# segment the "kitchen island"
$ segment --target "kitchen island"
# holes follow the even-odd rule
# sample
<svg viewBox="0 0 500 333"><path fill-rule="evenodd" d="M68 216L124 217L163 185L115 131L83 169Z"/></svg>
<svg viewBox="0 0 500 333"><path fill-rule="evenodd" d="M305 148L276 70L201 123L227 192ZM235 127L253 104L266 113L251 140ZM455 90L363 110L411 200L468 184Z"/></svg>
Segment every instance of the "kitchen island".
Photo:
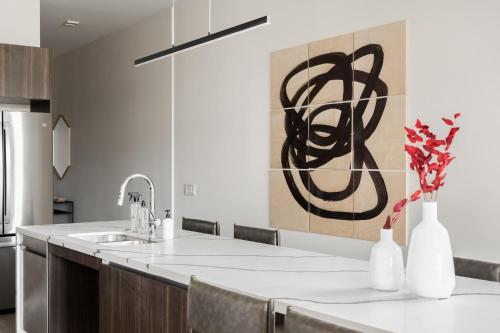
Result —
<svg viewBox="0 0 500 333"><path fill-rule="evenodd" d="M20 242L18 251L32 254L25 240L42 242L46 247L48 282L48 313L50 332L63 332L72 322L85 321L86 331L116 332L186 332L186 307L187 287L192 276L204 281L243 293L272 300L275 314L286 315L288 306L293 306L313 316L367 332L455 332L490 331L492 327L500 327L500 319L497 313L500 303L500 284L472 279L457 277L457 286L452 297L446 300L432 300L419 298L405 290L398 292L381 292L370 289L368 262L289 248L272 246L228 238L177 230L174 239L153 238L151 243L116 246L105 245L82 239L80 236L115 233L125 233L129 223L125 221L104 222L22 227L17 230ZM24 312L26 299L22 286L28 285L23 270L27 268L22 255L18 256L18 325L28 321ZM80 325L70 331L85 330Z"/></svg>

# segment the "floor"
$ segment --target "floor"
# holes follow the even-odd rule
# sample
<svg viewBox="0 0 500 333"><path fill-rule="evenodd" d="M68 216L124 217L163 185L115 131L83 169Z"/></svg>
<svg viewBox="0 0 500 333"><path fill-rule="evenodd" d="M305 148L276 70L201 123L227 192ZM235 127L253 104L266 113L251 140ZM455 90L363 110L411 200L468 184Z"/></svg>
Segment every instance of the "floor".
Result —
<svg viewBox="0 0 500 333"><path fill-rule="evenodd" d="M0 314L0 333L14 333L15 331L15 313L9 313L5 314Z"/></svg>

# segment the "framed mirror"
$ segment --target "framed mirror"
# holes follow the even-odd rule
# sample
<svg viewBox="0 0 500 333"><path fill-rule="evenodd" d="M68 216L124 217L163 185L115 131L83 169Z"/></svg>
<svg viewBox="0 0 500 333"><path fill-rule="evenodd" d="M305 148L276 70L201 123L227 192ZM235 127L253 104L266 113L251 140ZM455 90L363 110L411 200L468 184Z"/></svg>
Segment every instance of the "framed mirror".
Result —
<svg viewBox="0 0 500 333"><path fill-rule="evenodd" d="M61 115L59 115L53 129L53 166L55 171L60 179L63 179L69 168L71 164L71 129L68 123L65 118Z"/></svg>

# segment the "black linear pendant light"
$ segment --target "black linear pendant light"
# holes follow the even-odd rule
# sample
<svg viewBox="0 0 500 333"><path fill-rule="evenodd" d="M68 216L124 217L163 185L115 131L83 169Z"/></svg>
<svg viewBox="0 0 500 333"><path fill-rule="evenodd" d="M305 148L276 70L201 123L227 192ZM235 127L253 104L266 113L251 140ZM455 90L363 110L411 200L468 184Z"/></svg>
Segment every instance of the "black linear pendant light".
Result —
<svg viewBox="0 0 500 333"><path fill-rule="evenodd" d="M208 35L179 45L173 45L172 47L135 60L134 64L136 67L180 53L196 47L202 46L220 39L226 38L265 25L270 24L270 20L269 16L264 16L226 29L213 33L208 32Z"/></svg>

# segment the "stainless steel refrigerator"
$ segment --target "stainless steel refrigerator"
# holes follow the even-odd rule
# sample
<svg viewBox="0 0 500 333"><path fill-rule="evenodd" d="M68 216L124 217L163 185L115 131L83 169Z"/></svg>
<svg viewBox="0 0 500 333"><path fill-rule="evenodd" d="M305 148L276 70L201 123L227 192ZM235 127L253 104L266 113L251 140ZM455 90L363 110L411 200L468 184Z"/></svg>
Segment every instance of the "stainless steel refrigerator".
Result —
<svg viewBox="0 0 500 333"><path fill-rule="evenodd" d="M0 227L0 310L13 309L15 305L15 271L16 227L23 225L36 225L52 223L52 195L53 191L52 174L52 118L50 113L39 113L24 111L11 111L22 108L16 106L0 105L1 124L0 149L0 205L2 212Z"/></svg>

